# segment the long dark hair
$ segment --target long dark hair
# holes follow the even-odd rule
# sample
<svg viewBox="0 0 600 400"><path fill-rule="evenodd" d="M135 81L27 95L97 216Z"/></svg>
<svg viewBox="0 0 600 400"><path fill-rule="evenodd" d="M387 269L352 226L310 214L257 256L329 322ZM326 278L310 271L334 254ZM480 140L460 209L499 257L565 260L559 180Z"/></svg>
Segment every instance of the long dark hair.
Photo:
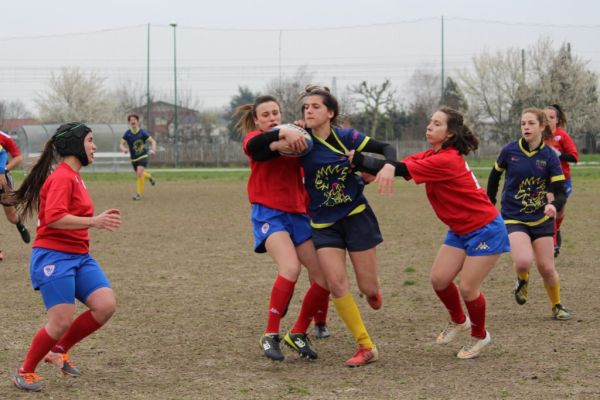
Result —
<svg viewBox="0 0 600 400"><path fill-rule="evenodd" d="M337 98L331 93L329 88L325 86L311 85L307 85L303 93L301 93L300 97L302 100L310 96L320 96L328 110L334 112L333 116L330 121L330 125L338 125L339 108L339 104ZM304 104L302 104L301 112L304 116Z"/></svg>
<svg viewBox="0 0 600 400"><path fill-rule="evenodd" d="M33 212L39 210L40 191L44 183L52 171L53 165L57 163L60 157L54 146L52 139L49 139L46 143L38 161L33 166L25 178L19 189L11 193L8 197L8 202L12 205L16 206L18 214L22 221L32 216Z"/></svg>
<svg viewBox="0 0 600 400"><path fill-rule="evenodd" d="M254 118L257 118L256 110L259 105L269 102L273 102L277 104L279 108L281 108L280 104L275 97L268 95L264 95L256 98L256 100L251 105L250 103L242 105L236 108L233 115L237 115L240 114L240 118L236 124L235 129L240 131L240 133L244 135L250 132L257 130L258 128L255 123Z"/></svg>
<svg viewBox="0 0 600 400"><path fill-rule="evenodd" d="M559 104L552 104L544 108L547 109L553 110L556 112L557 120L557 126L563 128L563 129L566 127L567 121L566 115L562 108Z"/></svg>
<svg viewBox="0 0 600 400"><path fill-rule="evenodd" d="M464 117L460 112L452 108L446 106L442 106L437 111L444 113L447 118L447 130L453 134L453 136L449 138L442 144L442 148L444 149L450 146L455 147L461 155L466 155L473 151L477 150L479 145L479 139L464 122Z"/></svg>

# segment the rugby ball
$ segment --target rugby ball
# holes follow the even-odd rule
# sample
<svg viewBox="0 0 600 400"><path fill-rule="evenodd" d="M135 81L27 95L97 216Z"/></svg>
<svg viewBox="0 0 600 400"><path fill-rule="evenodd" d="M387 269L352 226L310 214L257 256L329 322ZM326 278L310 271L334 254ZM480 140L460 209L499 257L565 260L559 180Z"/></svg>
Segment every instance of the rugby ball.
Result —
<svg viewBox="0 0 600 400"><path fill-rule="evenodd" d="M292 124L283 124L276 127L278 129L284 128L293 129L303 134L308 147L300 153L292 152L278 151L282 156L293 157L300 157L304 156L309 153L312 149L314 144L311 135L307 131L300 127L296 125Z"/></svg>

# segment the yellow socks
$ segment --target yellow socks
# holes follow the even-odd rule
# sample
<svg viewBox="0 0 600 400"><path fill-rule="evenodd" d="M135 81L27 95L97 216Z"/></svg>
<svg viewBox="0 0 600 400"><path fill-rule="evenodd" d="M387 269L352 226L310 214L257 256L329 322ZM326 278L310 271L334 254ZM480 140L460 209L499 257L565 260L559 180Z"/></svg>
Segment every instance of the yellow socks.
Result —
<svg viewBox="0 0 600 400"><path fill-rule="evenodd" d="M550 285L544 284L546 290L552 307L556 306L555 305L560 303L560 282L558 279L555 284L551 286Z"/></svg>
<svg viewBox="0 0 600 400"><path fill-rule="evenodd" d="M144 185L144 177L137 177L136 184L137 192L140 196L143 195Z"/></svg>
<svg viewBox="0 0 600 400"><path fill-rule="evenodd" d="M361 317L360 312L353 298L351 293L339 298L333 298L333 302L336 308L338 313L352 334L358 344L368 348L374 348L374 344L371 340Z"/></svg>
<svg viewBox="0 0 600 400"><path fill-rule="evenodd" d="M153 176L148 172L144 172L144 177L145 179L149 179Z"/></svg>
<svg viewBox="0 0 600 400"><path fill-rule="evenodd" d="M528 281L529 279L529 272L522 272L517 274L519 279L522 280Z"/></svg>

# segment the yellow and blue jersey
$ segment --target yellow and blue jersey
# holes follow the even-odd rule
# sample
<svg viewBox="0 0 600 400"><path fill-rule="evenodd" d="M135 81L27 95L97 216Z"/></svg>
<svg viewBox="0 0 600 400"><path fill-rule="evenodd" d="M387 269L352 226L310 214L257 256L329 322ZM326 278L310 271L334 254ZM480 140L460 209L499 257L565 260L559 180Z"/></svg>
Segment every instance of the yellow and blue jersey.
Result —
<svg viewBox="0 0 600 400"><path fill-rule="evenodd" d="M148 157L148 150L146 146L146 142L150 136L144 129L141 129L135 133L130 129L125 132L122 138L127 144L129 148L130 155L132 162L135 162Z"/></svg>
<svg viewBox="0 0 600 400"><path fill-rule="evenodd" d="M544 214L545 205L548 204L547 195L551 183L565 179L559 160L555 152L543 143L535 150L529 150L523 138L504 146L493 168L500 172L506 171L501 203L501 213L506 224L524 224L530 226L537 226L550 218Z"/></svg>
<svg viewBox="0 0 600 400"><path fill-rule="evenodd" d="M332 128L330 139L326 141L312 134L314 146L311 152L301 158L304 173L305 185L310 198L309 211L312 221L313 228L324 228L349 215L357 214L365 210L367 201L363 193L364 187L364 181L359 176L355 175L346 154L349 150L361 151L371 138L353 129Z"/></svg>

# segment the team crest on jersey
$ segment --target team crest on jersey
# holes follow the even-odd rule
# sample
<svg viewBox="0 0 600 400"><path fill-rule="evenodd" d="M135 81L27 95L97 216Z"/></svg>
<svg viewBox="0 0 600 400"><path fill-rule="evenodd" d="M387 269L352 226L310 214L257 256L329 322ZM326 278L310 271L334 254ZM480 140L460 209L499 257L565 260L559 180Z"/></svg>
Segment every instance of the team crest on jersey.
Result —
<svg viewBox="0 0 600 400"><path fill-rule="evenodd" d="M346 186L345 183L350 169L346 166L337 165L333 166L329 165L321 168L316 172L315 186L317 190L321 191L325 199L321 205L331 207L340 204L351 202L352 200L351 196L344 192Z"/></svg>
<svg viewBox="0 0 600 400"><path fill-rule="evenodd" d="M523 207L520 211L529 214L534 213L545 205L546 189L546 183L544 179L537 177L533 177L523 180L520 185L519 189L514 198L520 200Z"/></svg>
<svg viewBox="0 0 600 400"><path fill-rule="evenodd" d="M538 160L540 159L536 160L536 168L542 170L546 169L547 163L547 161L545 160Z"/></svg>
<svg viewBox="0 0 600 400"><path fill-rule="evenodd" d="M43 271L45 276L48 277L50 277L53 273L55 269L55 265L51 264L43 267Z"/></svg>
<svg viewBox="0 0 600 400"><path fill-rule="evenodd" d="M560 141L562 138L562 136L561 135L557 135L552 138L556 141Z"/></svg>
<svg viewBox="0 0 600 400"><path fill-rule="evenodd" d="M269 223L264 223L261 227L261 231L264 235L265 234L269 231L270 226Z"/></svg>

